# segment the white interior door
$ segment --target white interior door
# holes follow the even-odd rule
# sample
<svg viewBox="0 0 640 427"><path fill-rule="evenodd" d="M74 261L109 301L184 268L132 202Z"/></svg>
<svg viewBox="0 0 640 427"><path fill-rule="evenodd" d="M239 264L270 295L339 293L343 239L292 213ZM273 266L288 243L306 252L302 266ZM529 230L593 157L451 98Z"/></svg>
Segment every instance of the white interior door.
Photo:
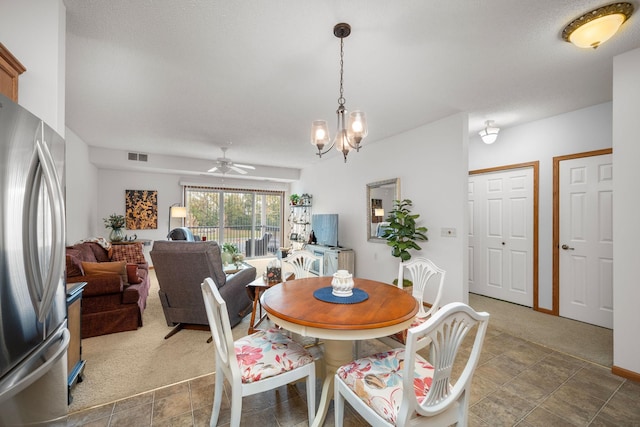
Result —
<svg viewBox="0 0 640 427"><path fill-rule="evenodd" d="M524 168L473 175L469 177L469 267L469 291L475 293L531 307L533 303L533 168Z"/></svg>
<svg viewBox="0 0 640 427"><path fill-rule="evenodd" d="M559 307L561 316L609 328L613 328L613 240L612 235L613 175L612 154L584 157L560 161L559 173L559 216L560 220L559 237L560 250L559 255L560 298Z"/></svg>

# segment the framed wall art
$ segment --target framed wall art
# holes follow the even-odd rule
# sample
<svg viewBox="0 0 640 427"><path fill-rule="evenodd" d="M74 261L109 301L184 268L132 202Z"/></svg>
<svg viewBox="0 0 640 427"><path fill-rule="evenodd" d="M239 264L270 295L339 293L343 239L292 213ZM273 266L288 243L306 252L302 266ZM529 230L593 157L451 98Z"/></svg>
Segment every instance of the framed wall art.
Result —
<svg viewBox="0 0 640 427"><path fill-rule="evenodd" d="M157 229L158 216L157 201L157 190L125 190L126 216L126 229L131 230Z"/></svg>

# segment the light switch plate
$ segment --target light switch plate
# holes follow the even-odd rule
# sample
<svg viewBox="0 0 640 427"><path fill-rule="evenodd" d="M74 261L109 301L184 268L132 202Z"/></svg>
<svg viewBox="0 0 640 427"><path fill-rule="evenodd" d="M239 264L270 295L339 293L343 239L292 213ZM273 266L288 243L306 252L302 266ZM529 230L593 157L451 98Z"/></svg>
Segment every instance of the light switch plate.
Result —
<svg viewBox="0 0 640 427"><path fill-rule="evenodd" d="M444 237L456 237L456 229L454 228L441 228L441 236Z"/></svg>

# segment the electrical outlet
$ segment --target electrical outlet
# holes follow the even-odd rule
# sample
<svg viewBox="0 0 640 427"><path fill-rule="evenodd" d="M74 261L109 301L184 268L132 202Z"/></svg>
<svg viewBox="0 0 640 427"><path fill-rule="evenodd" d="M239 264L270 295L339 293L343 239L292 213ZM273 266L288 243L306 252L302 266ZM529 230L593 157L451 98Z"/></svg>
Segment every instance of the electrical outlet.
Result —
<svg viewBox="0 0 640 427"><path fill-rule="evenodd" d="M444 237L456 237L456 229L454 228L441 228L441 236Z"/></svg>

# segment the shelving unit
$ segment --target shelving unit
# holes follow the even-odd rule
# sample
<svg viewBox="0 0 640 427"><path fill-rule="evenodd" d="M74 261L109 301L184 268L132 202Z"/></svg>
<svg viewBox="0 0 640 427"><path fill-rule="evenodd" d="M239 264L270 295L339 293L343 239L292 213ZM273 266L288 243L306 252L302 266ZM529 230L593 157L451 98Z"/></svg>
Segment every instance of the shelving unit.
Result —
<svg viewBox="0 0 640 427"><path fill-rule="evenodd" d="M309 236L311 224L311 215L312 207L311 203L304 204L290 205L289 216L288 220L290 228L289 240L294 249L298 249L296 245L302 245L307 242Z"/></svg>

